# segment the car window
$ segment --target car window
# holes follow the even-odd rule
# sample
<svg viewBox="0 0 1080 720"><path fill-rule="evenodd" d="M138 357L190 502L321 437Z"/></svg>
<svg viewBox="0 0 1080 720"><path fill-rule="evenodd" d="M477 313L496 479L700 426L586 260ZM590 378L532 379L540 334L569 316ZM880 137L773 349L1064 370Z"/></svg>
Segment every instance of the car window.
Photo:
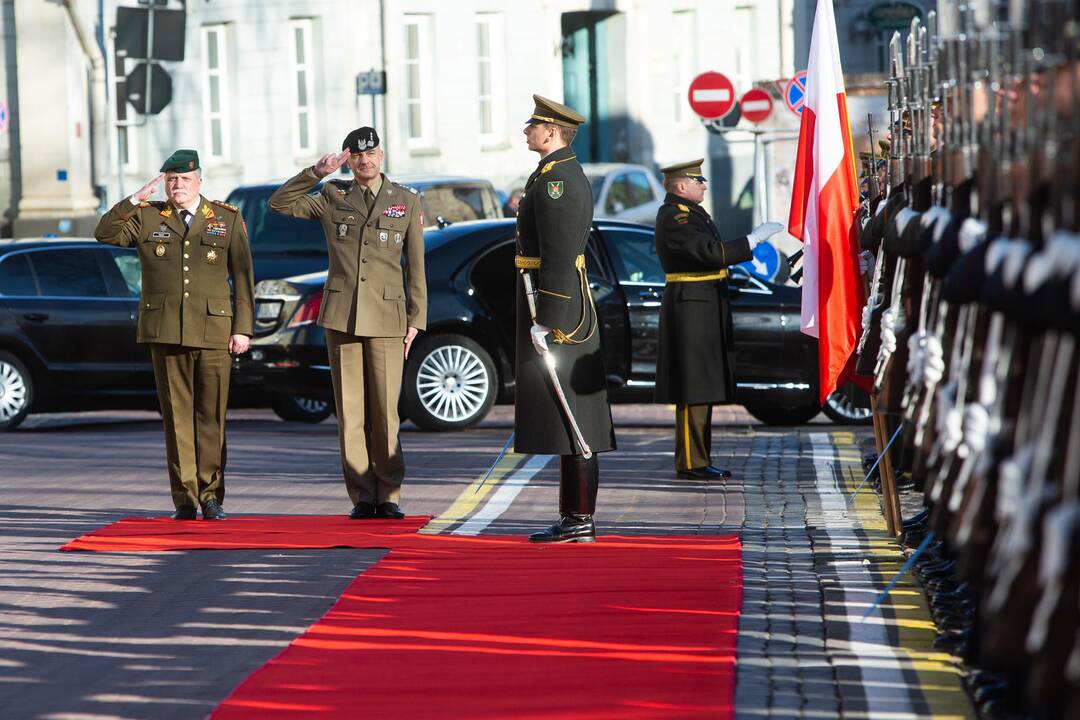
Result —
<svg viewBox="0 0 1080 720"><path fill-rule="evenodd" d="M628 201L628 207L636 207L653 201L654 199L652 188L646 175L642 172L632 172L627 175Z"/></svg>
<svg viewBox="0 0 1080 720"><path fill-rule="evenodd" d="M656 253L654 235L650 230L614 229L605 231L609 244L617 258L619 267L618 272L620 281L656 283L662 285L665 281L665 276L660 262Z"/></svg>
<svg viewBox="0 0 1080 720"><path fill-rule="evenodd" d="M27 253L15 253L0 260L0 295L15 296L37 296L37 289L28 258Z"/></svg>
<svg viewBox="0 0 1080 720"><path fill-rule="evenodd" d="M33 270L39 287L40 295L52 297L109 297L104 275L98 263L98 252L93 249L69 249L46 250L29 253Z"/></svg>
<svg viewBox="0 0 1080 720"><path fill-rule="evenodd" d="M321 222L306 220L285 216L271 211L268 206L268 201L271 190L261 192L248 192L231 195L229 202L238 206L247 228L249 240L253 253L327 253L326 244Z"/></svg>
<svg viewBox="0 0 1080 720"><path fill-rule="evenodd" d="M130 296L139 296L141 289L141 267L138 255L132 252L109 252L108 255L115 264L118 271Z"/></svg>
<svg viewBox="0 0 1080 720"><path fill-rule="evenodd" d="M434 223L438 216L451 223L472 220L482 219L489 216L485 211L485 187L476 185L455 185L451 186L433 186L421 192L425 222Z"/></svg>
<svg viewBox="0 0 1080 720"><path fill-rule="evenodd" d="M605 212L609 214L616 214L630 207L629 200L629 185L626 174L621 174L613 179L609 187L608 195L604 207Z"/></svg>
<svg viewBox="0 0 1080 720"><path fill-rule="evenodd" d="M589 178L591 184L592 196L594 199L599 198L601 194L605 177L604 175L597 175Z"/></svg>

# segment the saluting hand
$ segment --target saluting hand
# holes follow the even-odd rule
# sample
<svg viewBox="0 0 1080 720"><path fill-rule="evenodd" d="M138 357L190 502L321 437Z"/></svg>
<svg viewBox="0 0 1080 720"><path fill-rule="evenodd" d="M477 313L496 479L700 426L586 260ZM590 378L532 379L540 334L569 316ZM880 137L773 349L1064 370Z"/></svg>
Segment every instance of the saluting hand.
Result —
<svg viewBox="0 0 1080 720"><path fill-rule="evenodd" d="M140 188L132 197L139 202L144 202L148 200L156 193L158 184L164 179L164 174L160 174Z"/></svg>
<svg viewBox="0 0 1080 720"><path fill-rule="evenodd" d="M346 149L337 154L327 154L321 157L316 163L313 168L313 173L320 178L324 177L338 170L341 166L349 157L350 151Z"/></svg>
<svg viewBox="0 0 1080 720"><path fill-rule="evenodd" d="M412 343L419 332L417 328L410 326L404 339L404 356L407 360Z"/></svg>

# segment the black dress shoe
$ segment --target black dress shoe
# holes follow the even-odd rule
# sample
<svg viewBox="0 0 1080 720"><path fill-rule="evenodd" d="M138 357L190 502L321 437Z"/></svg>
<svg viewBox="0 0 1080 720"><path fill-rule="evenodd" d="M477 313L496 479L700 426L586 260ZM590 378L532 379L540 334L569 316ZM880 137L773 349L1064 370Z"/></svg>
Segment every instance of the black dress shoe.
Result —
<svg viewBox="0 0 1080 720"><path fill-rule="evenodd" d="M204 520L223 520L226 518L226 514L221 505L215 500L211 500L202 505L202 514Z"/></svg>
<svg viewBox="0 0 1080 720"><path fill-rule="evenodd" d="M404 519L406 516L397 504L392 502L384 502L377 505L375 513L376 517L383 519Z"/></svg>
<svg viewBox="0 0 1080 720"><path fill-rule="evenodd" d="M730 478L732 475L731 471L726 469L717 467L712 465L708 465L705 469L713 475L726 478Z"/></svg>
<svg viewBox="0 0 1080 720"><path fill-rule="evenodd" d="M374 503L362 501L355 504L355 505L349 514L349 518L354 520L371 519L376 518L376 508Z"/></svg>
<svg viewBox="0 0 1080 720"><path fill-rule="evenodd" d="M171 515L171 519L176 520L197 520L197 514L194 506L181 506L175 510L175 512Z"/></svg>
<svg viewBox="0 0 1080 720"><path fill-rule="evenodd" d="M552 543L593 542L595 538L595 528L592 516L571 514L564 516L550 527L542 531L529 535L529 541L536 543Z"/></svg>
<svg viewBox="0 0 1080 720"><path fill-rule="evenodd" d="M684 470L677 470L677 477L681 478L696 479L713 479L720 477L717 473L711 472L708 466L704 467Z"/></svg>

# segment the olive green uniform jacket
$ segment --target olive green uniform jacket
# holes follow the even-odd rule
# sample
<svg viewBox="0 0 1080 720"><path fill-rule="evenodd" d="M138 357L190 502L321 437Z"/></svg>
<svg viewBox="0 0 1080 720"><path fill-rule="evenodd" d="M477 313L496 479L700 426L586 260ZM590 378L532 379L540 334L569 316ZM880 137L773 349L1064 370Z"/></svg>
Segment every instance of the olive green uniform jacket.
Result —
<svg viewBox="0 0 1080 720"><path fill-rule="evenodd" d="M279 214L322 222L328 248L329 267L318 324L322 327L365 337L404 337L409 326L426 330L427 296L424 262L423 220L419 198L415 191L388 180L385 175L369 217L362 189L353 181L330 180L314 193L319 181L310 167L283 184L270 198L269 207Z"/></svg>
<svg viewBox="0 0 1080 720"><path fill-rule="evenodd" d="M547 335L548 346L555 359L557 373L569 406L592 452L614 450L615 438L608 401L599 325L583 273L575 265L576 258L584 253L591 228L593 202L590 184L570 148L559 149L543 159L529 178L517 214L517 251L520 256L539 258L539 268L530 271L536 296L537 322L558 332ZM521 277L517 289L515 421L515 450L520 453L571 455L581 454L551 384L544 362L532 346L530 331L532 323ZM557 339L560 332L574 342L560 343Z"/></svg>
<svg viewBox="0 0 1080 720"><path fill-rule="evenodd" d="M693 282L668 282L665 287L660 315L659 344L655 398L656 402L694 405L735 402L733 325L728 297L728 284L725 279ZM668 192L657 214L655 241L657 253L665 273L703 273L714 272L751 259L752 253L746 236L725 243L708 213L698 204Z"/></svg>
<svg viewBox="0 0 1080 720"><path fill-rule="evenodd" d="M141 343L159 343L206 349L227 349L230 335L253 335L253 267L246 229L237 208L201 197L189 229L172 205L165 202L145 202L135 205L128 199L122 200L101 218L94 235L102 243L137 248L142 270L142 283L137 341ZM229 279L234 287L230 294Z"/></svg>

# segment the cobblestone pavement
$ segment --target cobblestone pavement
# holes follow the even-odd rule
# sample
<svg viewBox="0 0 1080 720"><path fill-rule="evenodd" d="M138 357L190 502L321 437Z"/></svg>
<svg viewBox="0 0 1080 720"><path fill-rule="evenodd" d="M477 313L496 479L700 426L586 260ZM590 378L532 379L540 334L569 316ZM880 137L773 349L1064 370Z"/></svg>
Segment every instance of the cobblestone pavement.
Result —
<svg viewBox="0 0 1080 720"><path fill-rule="evenodd" d="M59 554L54 549L71 537L129 515L164 514L168 509L159 419L150 413L92 413L31 418L26 428L0 437L0 718L201 718L242 678L328 609L346 583L382 556L379 551L116 554ZM922 591L909 575L873 610L875 598L904 561L896 542L886 536L876 495L867 487L852 495L862 479L860 457L869 429L837 427L821 419L800 428L764 428L736 406L716 409L713 461L734 471L728 482L680 480L673 475L672 410L661 406L615 406L619 451L601 455L600 532L627 534L739 534L743 542L744 592L739 634L736 697L736 717L972 718L955 659L932 648L933 629ZM541 528L554 519L558 463L553 457L508 455L480 490L476 488L510 433L511 408L498 407L481 427L458 434L403 433L409 469L404 504L409 513L439 515L424 532L518 534ZM244 410L230 413L228 510L233 513L341 514L349 509L341 484L334 422L311 426L279 422L264 410Z"/></svg>

